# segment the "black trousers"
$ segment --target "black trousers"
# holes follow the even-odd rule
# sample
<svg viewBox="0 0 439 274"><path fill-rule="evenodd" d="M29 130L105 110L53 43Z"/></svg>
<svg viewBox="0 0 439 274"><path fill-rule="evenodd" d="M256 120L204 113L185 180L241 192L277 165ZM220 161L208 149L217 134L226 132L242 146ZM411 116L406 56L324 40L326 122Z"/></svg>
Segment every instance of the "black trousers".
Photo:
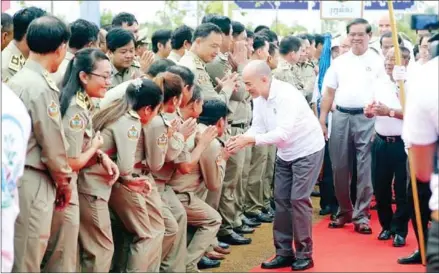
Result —
<svg viewBox="0 0 439 274"><path fill-rule="evenodd" d="M338 209L338 204L337 200L335 196L333 179L332 166L331 160L329 155L328 142L326 141L324 156L323 168L323 172L321 180L319 184L320 196L320 204L321 210L329 206L331 208L331 212L335 214Z"/></svg>
<svg viewBox="0 0 439 274"><path fill-rule="evenodd" d="M408 224L410 215L407 198L407 155L405 151L404 143L400 137L392 138L387 138L377 134L372 149L372 179L377 207L378 217L383 230L388 230L405 238L408 232ZM396 212L392 211L392 186L394 178L394 186L396 205Z"/></svg>
<svg viewBox="0 0 439 274"><path fill-rule="evenodd" d="M439 273L439 222L437 221L433 221L431 226L430 228L428 240L427 251L427 272L430 273Z"/></svg>

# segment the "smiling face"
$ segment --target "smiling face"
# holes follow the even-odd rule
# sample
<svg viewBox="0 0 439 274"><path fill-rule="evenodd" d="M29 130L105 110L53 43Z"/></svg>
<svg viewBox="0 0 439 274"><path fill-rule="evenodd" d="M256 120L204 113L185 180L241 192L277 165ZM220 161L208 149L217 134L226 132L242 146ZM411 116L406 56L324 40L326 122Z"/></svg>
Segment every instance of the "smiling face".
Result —
<svg viewBox="0 0 439 274"><path fill-rule="evenodd" d="M100 60L95 63L95 68L91 73L87 74L81 72L80 78L86 92L90 97L95 98L103 98L106 92L111 85L111 74L112 70L111 66L110 61L106 60Z"/></svg>
<svg viewBox="0 0 439 274"><path fill-rule="evenodd" d="M368 46L370 38L370 34L367 33L367 25L365 24L356 24L351 26L348 34L349 40L352 50L355 54L360 55L364 53L368 48Z"/></svg>

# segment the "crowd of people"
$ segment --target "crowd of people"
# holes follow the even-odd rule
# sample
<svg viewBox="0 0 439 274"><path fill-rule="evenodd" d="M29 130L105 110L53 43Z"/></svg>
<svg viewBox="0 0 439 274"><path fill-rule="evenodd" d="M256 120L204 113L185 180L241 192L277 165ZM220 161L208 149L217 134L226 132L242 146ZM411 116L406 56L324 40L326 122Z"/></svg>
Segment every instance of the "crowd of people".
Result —
<svg viewBox="0 0 439 274"><path fill-rule="evenodd" d="M346 35L316 34L292 34L282 38L264 25L250 31L241 23L222 15L206 14L196 29L183 25L173 30L159 29L149 39L139 36L139 24L134 15L122 11L114 17L111 25L100 27L82 18L68 24L36 7L27 7L10 16L2 13L2 121L7 127L2 126L2 271L25 272L192 272L217 267L230 251L230 245L250 245L252 240L244 235L252 234L262 223L272 223L276 256L260 265L266 269L289 267L295 271L313 268L312 213L311 195L320 196L320 215L330 215L329 229L338 229L351 222L358 234L371 234L369 209L376 208L382 229L377 240L393 240L393 247L404 246L410 218L416 234L422 229L427 244L428 224L432 215L437 230L437 199L428 204L432 196L427 179L417 182L423 227L416 226L406 148L425 141L408 127L403 137L404 115L397 83L418 74L431 62L430 45L439 38L428 31L419 31L414 47L402 33L397 36L403 66L396 66L389 17L379 20L379 40L372 41L372 26L364 19L356 19L347 24ZM410 256L398 259L399 264L421 264L421 256L418 249ZM438 262L439 254L429 252L429 260ZM408 92L418 89L407 81Z"/></svg>

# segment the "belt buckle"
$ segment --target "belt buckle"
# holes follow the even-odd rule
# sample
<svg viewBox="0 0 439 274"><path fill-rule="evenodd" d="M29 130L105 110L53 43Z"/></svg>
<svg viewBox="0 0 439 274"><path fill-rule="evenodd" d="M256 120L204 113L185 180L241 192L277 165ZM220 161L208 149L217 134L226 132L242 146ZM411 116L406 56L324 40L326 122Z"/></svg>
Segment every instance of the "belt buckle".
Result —
<svg viewBox="0 0 439 274"><path fill-rule="evenodd" d="M386 137L386 141L390 143L395 143L396 142L396 138L394 137Z"/></svg>

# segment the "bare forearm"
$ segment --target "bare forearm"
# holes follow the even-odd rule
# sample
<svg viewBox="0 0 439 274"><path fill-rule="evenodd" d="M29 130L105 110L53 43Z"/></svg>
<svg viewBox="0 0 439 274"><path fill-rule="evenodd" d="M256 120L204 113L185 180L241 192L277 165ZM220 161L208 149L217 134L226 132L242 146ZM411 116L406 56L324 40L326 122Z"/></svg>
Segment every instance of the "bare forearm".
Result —
<svg viewBox="0 0 439 274"><path fill-rule="evenodd" d="M335 94L333 91L329 91L329 89L323 96L321 106L320 121L326 121L327 116L332 107L333 102L334 100Z"/></svg>
<svg viewBox="0 0 439 274"><path fill-rule="evenodd" d="M77 172L83 168L85 167L92 157L96 154L97 150L96 148L92 147L91 146L88 150L80 154L81 155L77 158L70 158L68 159L70 167L71 167L73 171Z"/></svg>
<svg viewBox="0 0 439 274"><path fill-rule="evenodd" d="M429 182L430 180L431 174L433 170L433 160L435 149L435 144L431 144L423 146L417 145L413 145L410 149L412 153L416 177L423 182Z"/></svg>
<svg viewBox="0 0 439 274"><path fill-rule="evenodd" d="M198 163L200 159L201 155L206 148L206 146L201 145L197 145L193 151L191 153L191 161L177 164L177 167L180 173L185 174L186 174L192 171L192 170Z"/></svg>

